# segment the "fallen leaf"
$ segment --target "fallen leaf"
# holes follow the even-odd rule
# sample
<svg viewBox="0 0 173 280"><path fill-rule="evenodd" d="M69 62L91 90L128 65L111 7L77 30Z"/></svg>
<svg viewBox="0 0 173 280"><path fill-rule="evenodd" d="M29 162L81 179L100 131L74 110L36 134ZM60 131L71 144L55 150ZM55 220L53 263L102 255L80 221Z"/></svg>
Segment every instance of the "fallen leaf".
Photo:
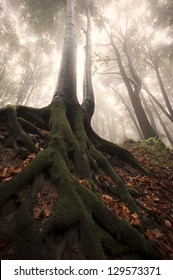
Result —
<svg viewBox="0 0 173 280"><path fill-rule="evenodd" d="M123 211L128 212L129 214L129 209L127 207L124 203L122 203L122 207Z"/></svg>
<svg viewBox="0 0 173 280"><path fill-rule="evenodd" d="M131 215L134 219L138 219L139 218L137 213L136 212Z"/></svg>
<svg viewBox="0 0 173 280"><path fill-rule="evenodd" d="M22 169L22 167L21 166L17 166L12 168L11 167L10 172L11 174L15 174L19 173Z"/></svg>
<svg viewBox="0 0 173 280"><path fill-rule="evenodd" d="M153 201L160 201L159 197L154 196L156 197L152 198L155 200Z"/></svg>
<svg viewBox="0 0 173 280"><path fill-rule="evenodd" d="M129 182L127 183L127 187L133 187L133 184Z"/></svg>
<svg viewBox="0 0 173 280"><path fill-rule="evenodd" d="M37 156L35 155L37 154L33 153L29 155L28 158L29 159L33 159Z"/></svg>
<svg viewBox="0 0 173 280"><path fill-rule="evenodd" d="M144 183L148 181L148 178L145 176L144 176L139 180L143 183Z"/></svg>
<svg viewBox="0 0 173 280"><path fill-rule="evenodd" d="M42 207L43 212L46 217L49 217L51 213L50 209L47 204L44 204Z"/></svg>
<svg viewBox="0 0 173 280"><path fill-rule="evenodd" d="M35 145L36 148L39 149L40 143L38 141Z"/></svg>
<svg viewBox="0 0 173 280"><path fill-rule="evenodd" d="M8 177L4 179L3 178L3 182L7 182L11 180L12 178L12 176L11 176L9 177Z"/></svg>
<svg viewBox="0 0 173 280"><path fill-rule="evenodd" d="M1 178L5 178L7 175L9 168L7 167L5 168L0 172L0 176Z"/></svg>
<svg viewBox="0 0 173 280"><path fill-rule="evenodd" d="M164 222L167 228L171 228L172 226L171 222L169 220L165 220Z"/></svg>

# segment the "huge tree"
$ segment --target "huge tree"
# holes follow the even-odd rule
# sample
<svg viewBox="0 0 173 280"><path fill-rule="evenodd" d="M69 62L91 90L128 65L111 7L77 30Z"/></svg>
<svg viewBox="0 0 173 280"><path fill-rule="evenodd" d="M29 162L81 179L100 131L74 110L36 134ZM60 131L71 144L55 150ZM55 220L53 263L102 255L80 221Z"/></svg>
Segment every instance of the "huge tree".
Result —
<svg viewBox="0 0 173 280"><path fill-rule="evenodd" d="M90 25L88 20L86 47L85 83L86 87L82 107L78 101L76 91L76 55L75 4L73 0L66 0L66 24L62 58L56 89L51 103L46 107L39 109L21 106L8 106L0 110L1 121L8 121L9 133L8 144L14 147L17 153L31 152L37 154L35 158L18 174L8 181L0 183L1 226L2 225L1 239L12 243L13 251L10 258L15 259L101 259L110 258L114 259L121 258L125 255L130 258L159 258L158 254L148 241L142 235L143 228L140 212L135 202L122 179L118 176L102 152L106 152L130 164L142 172L146 172L128 151L99 137L93 130L91 126L91 120L94 109L94 99L90 69L91 65ZM131 213L138 215L140 222L138 230L125 220L121 220L107 208L100 198L94 173L101 173L109 176L112 181L112 185L108 191L124 203ZM44 137L43 132L37 128L50 130L43 150L39 152L26 131ZM37 211L39 199L43 199L45 193L49 196L51 203L50 208L44 211L46 218L41 216ZM87 17L89 21L89 8L87 4Z"/></svg>

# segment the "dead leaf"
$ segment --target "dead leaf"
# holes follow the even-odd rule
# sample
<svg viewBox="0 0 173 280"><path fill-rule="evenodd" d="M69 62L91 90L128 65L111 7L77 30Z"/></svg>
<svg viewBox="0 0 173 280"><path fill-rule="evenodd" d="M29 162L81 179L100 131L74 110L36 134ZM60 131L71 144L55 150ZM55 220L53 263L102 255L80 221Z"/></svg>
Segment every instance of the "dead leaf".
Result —
<svg viewBox="0 0 173 280"><path fill-rule="evenodd" d="M169 220L165 220L164 222L167 228L171 228L172 226L171 222Z"/></svg>
<svg viewBox="0 0 173 280"><path fill-rule="evenodd" d="M127 187L133 187L133 184L129 182L127 183Z"/></svg>
<svg viewBox="0 0 173 280"><path fill-rule="evenodd" d="M144 176L139 180L143 183L144 183L149 179L145 176Z"/></svg>
<svg viewBox="0 0 173 280"><path fill-rule="evenodd" d="M45 216L45 217L49 217L51 213L50 209L47 204L44 204L42 207L43 212Z"/></svg>
<svg viewBox="0 0 173 280"><path fill-rule="evenodd" d="M38 141L35 145L36 148L39 149L40 143Z"/></svg>
<svg viewBox="0 0 173 280"><path fill-rule="evenodd" d="M5 168L0 172L0 176L1 178L5 178L7 175L9 168L7 167Z"/></svg>
<svg viewBox="0 0 173 280"><path fill-rule="evenodd" d="M35 155L37 154L33 153L29 155L28 158L29 159L33 159L37 156Z"/></svg>
<svg viewBox="0 0 173 280"><path fill-rule="evenodd" d="M154 201L160 201L159 197L156 196L152 199L154 199Z"/></svg>
<svg viewBox="0 0 173 280"><path fill-rule="evenodd" d="M9 177L8 177L4 179L3 178L3 182L7 182L11 180L12 178L12 176L11 176Z"/></svg>
<svg viewBox="0 0 173 280"><path fill-rule="evenodd" d="M103 199L108 200L113 200L111 196L107 195L102 195Z"/></svg>
<svg viewBox="0 0 173 280"><path fill-rule="evenodd" d="M121 204L122 206L123 211L127 212L128 213L129 213L129 209L127 207L124 203Z"/></svg>
<svg viewBox="0 0 173 280"><path fill-rule="evenodd" d="M11 174L15 174L19 173L22 169L22 167L21 166L17 166L12 168L11 167L10 172Z"/></svg>
<svg viewBox="0 0 173 280"><path fill-rule="evenodd" d="M131 215L134 219L138 219L139 218L137 213L136 212Z"/></svg>

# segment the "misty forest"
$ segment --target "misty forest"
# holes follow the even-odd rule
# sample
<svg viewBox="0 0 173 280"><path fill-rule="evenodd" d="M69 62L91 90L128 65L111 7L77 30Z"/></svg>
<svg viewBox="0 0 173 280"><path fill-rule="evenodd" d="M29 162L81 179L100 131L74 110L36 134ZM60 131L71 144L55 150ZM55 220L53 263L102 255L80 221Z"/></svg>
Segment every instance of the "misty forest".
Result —
<svg viewBox="0 0 173 280"><path fill-rule="evenodd" d="M39 259L71 260L122 259L173 259L173 139L173 2L168 0L16 0L0 0L0 180L0 259L26 260Z"/></svg>

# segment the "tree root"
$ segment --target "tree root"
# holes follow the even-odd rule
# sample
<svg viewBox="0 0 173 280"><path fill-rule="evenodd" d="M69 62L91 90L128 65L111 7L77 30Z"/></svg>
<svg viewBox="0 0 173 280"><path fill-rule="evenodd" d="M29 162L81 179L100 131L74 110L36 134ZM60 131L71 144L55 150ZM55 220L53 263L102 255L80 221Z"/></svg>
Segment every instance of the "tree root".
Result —
<svg viewBox="0 0 173 280"><path fill-rule="evenodd" d="M15 196L18 197L18 208L16 211L16 235L12 237L14 244L14 253L10 258L17 259L103 259L109 258L114 259L120 259L124 257L147 259L158 259L159 255L147 240L134 228L126 220L121 220L113 214L99 198L96 192L95 184L92 177L92 172L101 168L103 172L109 175L115 183L115 187L112 187L111 192L117 196L126 203L132 213L136 212L140 215L138 208L128 191L124 183L115 172L105 157L98 151L90 140L85 131L83 116L83 112L80 106L71 108L71 117L67 116L65 105L61 104L52 106L50 123L51 127L50 140L46 149L38 154L23 171L15 176L8 182L4 182L0 184L0 203L2 210L6 203ZM41 192L45 188L49 189L48 193L54 192L56 197L51 209L44 218L41 216L35 217L34 209L37 209L37 202ZM78 180L77 174L81 179L85 178L92 187L88 188L82 184L82 180ZM15 111L10 106L7 110L11 121L11 116ZM20 192L26 194L21 196ZM41 207L45 206L45 201Z"/></svg>
<svg viewBox="0 0 173 280"><path fill-rule="evenodd" d="M7 114L9 128L10 134L9 140L8 138L7 143L15 148L16 152L20 151L21 148L25 148L28 151L32 153L36 152L37 150L35 146L32 141L24 131L19 124L17 117L15 108L12 106L10 105L5 108L6 115Z"/></svg>
<svg viewBox="0 0 173 280"><path fill-rule="evenodd" d="M87 134L89 138L93 144L99 151L104 152L121 160L129 164L133 167L137 169L141 172L146 175L151 175L151 173L147 170L142 167L136 160L132 154L127 150L117 145L102 138L94 132L90 124L87 123L89 122L85 122L85 126Z"/></svg>

